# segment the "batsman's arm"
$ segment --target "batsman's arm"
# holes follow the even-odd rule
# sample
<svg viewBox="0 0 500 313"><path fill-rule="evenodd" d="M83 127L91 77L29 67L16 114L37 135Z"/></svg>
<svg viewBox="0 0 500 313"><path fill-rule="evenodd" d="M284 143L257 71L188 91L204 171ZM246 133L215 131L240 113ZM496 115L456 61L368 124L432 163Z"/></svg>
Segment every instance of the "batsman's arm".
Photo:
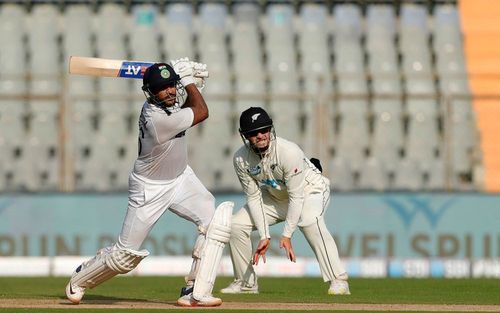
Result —
<svg viewBox="0 0 500 313"><path fill-rule="evenodd" d="M184 87L188 95L186 102L183 106L183 108L190 107L192 110L194 115L193 120L192 126L193 126L203 121L208 118L209 114L208 108L206 103L203 97L200 92L197 88L195 84L190 84Z"/></svg>

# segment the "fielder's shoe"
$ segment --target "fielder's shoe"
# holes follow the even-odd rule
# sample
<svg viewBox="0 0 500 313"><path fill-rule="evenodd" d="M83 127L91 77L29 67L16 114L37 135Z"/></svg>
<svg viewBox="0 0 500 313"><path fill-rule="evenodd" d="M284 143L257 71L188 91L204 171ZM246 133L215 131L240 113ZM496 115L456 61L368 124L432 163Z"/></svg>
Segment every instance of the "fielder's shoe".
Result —
<svg viewBox="0 0 500 313"><path fill-rule="evenodd" d="M197 300L193 298L192 294L188 294L190 295L185 295L181 297L177 300L177 305L185 307L211 307L220 306L222 303L222 299L211 296L205 296L201 299Z"/></svg>
<svg viewBox="0 0 500 313"><path fill-rule="evenodd" d="M349 286L347 281L345 280L336 279L331 282L331 283L330 287L328 291L328 294L337 295L350 295Z"/></svg>
<svg viewBox="0 0 500 313"><path fill-rule="evenodd" d="M66 295L69 300L73 303L75 304L79 304L85 293L85 288L81 287L71 284L71 281L67 284L66 289Z"/></svg>
<svg viewBox="0 0 500 313"><path fill-rule="evenodd" d="M258 289L258 285L256 281L255 284L251 286L247 283L243 282L242 280L236 279L227 287L220 290L221 293L228 294L257 294L259 293Z"/></svg>

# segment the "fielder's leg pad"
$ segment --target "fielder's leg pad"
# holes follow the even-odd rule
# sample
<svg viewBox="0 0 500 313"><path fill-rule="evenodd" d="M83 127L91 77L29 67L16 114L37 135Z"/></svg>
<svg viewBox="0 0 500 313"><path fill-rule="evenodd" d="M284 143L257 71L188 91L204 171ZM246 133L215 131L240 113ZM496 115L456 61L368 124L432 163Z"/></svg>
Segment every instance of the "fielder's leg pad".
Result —
<svg viewBox="0 0 500 313"><path fill-rule="evenodd" d="M231 222L234 203L229 201L220 204L216 209L213 217L207 231L205 243L203 249L199 267L196 277L193 292L193 298L196 300L200 300L207 296L211 295L221 257L225 244L229 242L231 231Z"/></svg>
<svg viewBox="0 0 500 313"><path fill-rule="evenodd" d="M81 264L74 272L70 281L71 284L84 288L92 288L119 274L124 274L129 272L135 268L142 260L150 254L147 250L136 251L129 249L120 249L112 247L106 247L106 248L99 250L95 257Z"/></svg>

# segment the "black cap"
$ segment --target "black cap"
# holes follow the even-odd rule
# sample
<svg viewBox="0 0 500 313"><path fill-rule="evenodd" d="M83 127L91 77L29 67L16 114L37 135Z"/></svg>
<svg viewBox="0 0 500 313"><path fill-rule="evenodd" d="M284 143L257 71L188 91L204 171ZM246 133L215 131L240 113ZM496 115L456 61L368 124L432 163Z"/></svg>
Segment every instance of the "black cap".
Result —
<svg viewBox="0 0 500 313"><path fill-rule="evenodd" d="M273 122L269 115L263 108L259 107L252 107L244 111L243 111L240 117L240 126L239 133L244 134L253 131L273 126Z"/></svg>
<svg viewBox="0 0 500 313"><path fill-rule="evenodd" d="M169 64L163 63L155 63L146 69L143 78L143 85L142 89L146 91L148 90L152 93L155 94L163 89L168 86L174 85L177 81L181 80L179 76Z"/></svg>

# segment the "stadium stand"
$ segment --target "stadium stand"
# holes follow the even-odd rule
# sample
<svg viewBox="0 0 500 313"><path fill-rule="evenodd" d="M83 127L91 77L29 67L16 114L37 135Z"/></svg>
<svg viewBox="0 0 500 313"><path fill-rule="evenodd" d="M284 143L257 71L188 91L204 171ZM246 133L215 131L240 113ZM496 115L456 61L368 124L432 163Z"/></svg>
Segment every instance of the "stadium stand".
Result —
<svg viewBox="0 0 500 313"><path fill-rule="evenodd" d="M189 131L190 163L203 182L213 191L231 191L240 189L232 168L231 154L242 143L237 130L239 112L250 106L265 106L273 117L278 135L298 142L310 157L320 157L335 189L343 191L370 190L483 190L500 190L499 147L495 135L499 127L494 112L500 113L496 99L485 99L478 95L500 96L493 73L500 72L496 48L490 45L500 36L500 29L491 29L491 22L500 11L477 9L482 5L487 6L488 0L452 1L303 1L225 1L159 2L139 1L120 2L70 1L0 2L0 37L9 44L0 46L0 149L0 191L126 191L128 175L137 152L137 118L143 98L139 80L66 76L67 61L71 55L150 61L175 59L186 56L208 64L211 76L203 92L211 109L210 119Z"/></svg>

